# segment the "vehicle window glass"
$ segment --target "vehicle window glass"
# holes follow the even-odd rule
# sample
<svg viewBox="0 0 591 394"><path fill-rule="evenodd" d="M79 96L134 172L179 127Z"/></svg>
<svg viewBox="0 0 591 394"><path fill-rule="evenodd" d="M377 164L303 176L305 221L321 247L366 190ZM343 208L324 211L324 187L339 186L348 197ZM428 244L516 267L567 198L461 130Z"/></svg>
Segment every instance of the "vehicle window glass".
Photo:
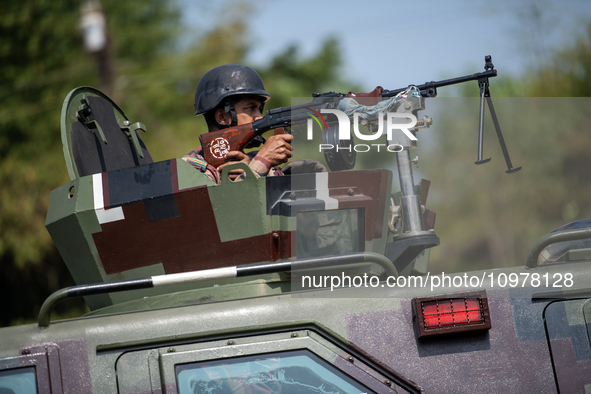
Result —
<svg viewBox="0 0 591 394"><path fill-rule="evenodd" d="M343 373L335 367L308 351L300 350L294 351L242 357L177 365L176 369L178 388L179 393L184 394L191 393L224 394L310 394L314 393L323 394L354 394L367 393L371 391Z"/></svg>
<svg viewBox="0 0 591 394"><path fill-rule="evenodd" d="M37 394L35 371L35 367L27 367L2 371L0 371L0 394Z"/></svg>

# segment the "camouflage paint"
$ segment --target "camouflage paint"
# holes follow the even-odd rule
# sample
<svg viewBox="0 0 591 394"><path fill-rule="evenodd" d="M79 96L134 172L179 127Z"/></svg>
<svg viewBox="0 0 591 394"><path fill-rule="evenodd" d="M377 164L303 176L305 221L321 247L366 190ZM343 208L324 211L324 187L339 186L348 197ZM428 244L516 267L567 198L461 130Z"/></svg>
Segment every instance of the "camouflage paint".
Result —
<svg viewBox="0 0 591 394"><path fill-rule="evenodd" d="M221 185L212 185L210 180L181 160L175 159L78 178L53 193L46 225L78 284L92 283L254 263L290 258L296 254L293 243L297 242L292 221L298 211L325 210L327 201L332 201L333 209L362 208L365 213L366 250L382 252L386 241L382 216L386 209L386 196L391 184L391 174L384 170L351 171L346 173L303 174L290 177L255 178L253 174L240 182L223 181ZM143 290L125 294L114 294L109 296L87 297L90 308L94 309L147 295ZM325 197L319 197L316 187L325 182ZM273 220L274 215L288 216L287 220ZM294 192L299 196L295 200L290 197Z"/></svg>
<svg viewBox="0 0 591 394"><path fill-rule="evenodd" d="M549 357L548 345L544 337L520 341L516 336L510 297L498 293L488 297L492 326L490 332L465 334L435 338L418 339L411 309L411 299L401 299L401 308L397 310L356 314L352 314L347 317L348 336L352 342L351 346L382 365L386 365L407 378L418 383L426 393L496 393L500 392L515 393L555 393L555 388L552 367ZM526 312L531 323L527 325L535 330L543 325L541 310L535 307L535 313Z"/></svg>
<svg viewBox="0 0 591 394"><path fill-rule="evenodd" d="M550 308L561 303L550 300L532 300L533 294L542 289L517 289L513 291L487 289L492 328L487 332L418 340L416 336L410 297L431 295L430 289L388 289L384 298L337 298L325 297L318 291L316 297L303 297L288 293L259 292L253 282L253 291L245 291L245 284L229 284L188 292L151 297L142 304L129 305L128 311L144 311L132 313L114 306L85 318L55 323L45 330L32 325L3 329L0 345L0 366L16 357L22 349L40 349L47 344L56 344L60 351L68 349L61 341L76 338L69 346L68 355L86 355L89 367L80 358L83 371L90 371L93 392L114 392L118 384L128 392L159 392L161 374L160 355L177 353L187 349L202 349L214 346L235 351L258 335L280 332L286 333L285 340L290 340L292 331L304 328L321 334L339 347L342 359L335 359L335 363L349 363L348 356L354 356L354 365L377 378L398 376L429 393L499 393L552 393L557 391L549 352L561 351L565 356L559 359L566 374L571 366L578 375L576 382L584 381L589 375L584 366L588 359L571 345L575 340L570 330L586 330L581 318L570 317L572 326L566 331L562 327L569 322L565 308L554 317L548 317ZM586 264L569 264L566 268L583 281L589 280L591 276ZM550 323L555 320L561 330L550 336L550 347L544 329L544 308ZM283 283L276 278L263 284L271 291ZM75 392L82 382L68 379L68 390ZM461 292L469 289L441 289L440 294ZM584 390L584 385L579 385L576 390ZM70 364L73 371L80 367ZM560 349L571 349L569 353Z"/></svg>

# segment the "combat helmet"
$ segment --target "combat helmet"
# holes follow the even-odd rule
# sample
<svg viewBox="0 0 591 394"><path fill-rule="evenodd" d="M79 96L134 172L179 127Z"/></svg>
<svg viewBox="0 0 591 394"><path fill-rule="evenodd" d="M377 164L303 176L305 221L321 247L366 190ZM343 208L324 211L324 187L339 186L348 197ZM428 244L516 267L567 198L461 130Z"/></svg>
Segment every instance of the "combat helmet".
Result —
<svg viewBox="0 0 591 394"><path fill-rule="evenodd" d="M212 110L225 102L226 112L230 112L233 107L231 100L224 100L237 95L256 95L263 98L263 103L267 101L271 96L266 92L261 78L257 72L248 66L235 64L224 65L219 66L207 72L200 80L197 86L195 94L195 115L200 115Z"/></svg>

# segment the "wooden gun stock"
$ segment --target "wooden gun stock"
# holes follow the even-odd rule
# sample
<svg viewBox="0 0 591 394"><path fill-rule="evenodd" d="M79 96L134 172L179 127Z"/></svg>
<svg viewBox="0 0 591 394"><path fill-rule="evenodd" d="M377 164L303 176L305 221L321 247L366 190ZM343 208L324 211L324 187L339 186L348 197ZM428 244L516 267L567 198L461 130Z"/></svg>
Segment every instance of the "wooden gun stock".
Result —
<svg viewBox="0 0 591 394"><path fill-rule="evenodd" d="M203 151L203 155L208 164L217 167L226 162L225 158L228 152L236 150L241 151L247 143L251 141L256 136L251 123L202 134L199 137Z"/></svg>
<svg viewBox="0 0 591 394"><path fill-rule="evenodd" d="M230 151L242 151L247 144L257 135L251 123L202 134L199 137L203 151L203 155L208 164L217 167L225 163L226 154ZM274 135L283 134L287 134L283 126L275 129Z"/></svg>

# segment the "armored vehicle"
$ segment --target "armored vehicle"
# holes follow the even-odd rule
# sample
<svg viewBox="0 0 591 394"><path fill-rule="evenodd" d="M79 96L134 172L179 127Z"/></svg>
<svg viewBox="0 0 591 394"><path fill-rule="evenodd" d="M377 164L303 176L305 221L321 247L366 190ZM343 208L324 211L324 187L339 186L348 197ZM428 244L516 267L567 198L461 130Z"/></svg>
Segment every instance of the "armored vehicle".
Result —
<svg viewBox="0 0 591 394"><path fill-rule="evenodd" d="M65 100L62 112L62 142L71 181L51 193L46 226L78 285L53 293L42 306L38 323L0 329L0 393L239 393L578 393L591 392L590 298L591 220L578 220L540 237L521 266L456 274L433 274L428 270L429 250L441 243L434 227L436 214L425 208L429 181L414 182L410 156L414 142L396 133L388 142L402 148L387 153L396 158L398 174L383 168L344 169L328 172L299 172L273 177L258 177L243 164L234 164L245 171L245 179L234 182L227 177L229 167L224 167L221 184L217 184L179 158L154 163L140 133L147 127L129 119L113 101L96 89L85 87L72 90ZM70 297L84 297L91 312L79 318L51 322L51 312L56 303ZM402 98L396 111L414 114L424 108L424 92L419 89ZM338 160L351 162L352 149L337 159L328 154L329 168ZM397 178L401 190L394 193Z"/></svg>

